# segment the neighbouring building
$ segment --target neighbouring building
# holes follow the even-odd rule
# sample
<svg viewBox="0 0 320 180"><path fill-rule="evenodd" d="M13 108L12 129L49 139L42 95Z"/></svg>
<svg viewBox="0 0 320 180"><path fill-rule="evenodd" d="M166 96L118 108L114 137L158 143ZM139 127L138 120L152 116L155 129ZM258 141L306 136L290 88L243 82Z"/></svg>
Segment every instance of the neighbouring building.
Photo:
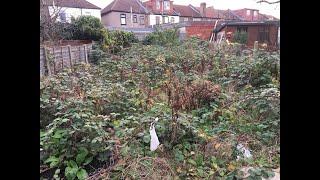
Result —
<svg viewBox="0 0 320 180"><path fill-rule="evenodd" d="M113 27L134 28L142 28L146 27L149 23L148 16L149 12L148 11L144 6L141 1L137 0L114 0L106 7L101 11L101 18L102 24L106 27Z"/></svg>
<svg viewBox="0 0 320 180"><path fill-rule="evenodd" d="M237 32L246 32L248 36L247 37L247 45L249 46L253 46L255 41L257 41L260 43L266 43L268 46L273 47L277 47L278 45L279 22L279 21L241 21L239 22L226 22L222 24L215 29L216 34L217 32L217 37L219 37L219 34L223 34L223 35L227 34L231 35L231 40L233 35Z"/></svg>
<svg viewBox="0 0 320 180"><path fill-rule="evenodd" d="M100 19L101 19L101 15L100 14L101 8L100 8L93 4L85 0L41 0L46 6L48 9L48 13L52 16L57 15L57 21L62 22L71 22L72 17L76 18L83 15L88 15L96 17Z"/></svg>
<svg viewBox="0 0 320 180"><path fill-rule="evenodd" d="M218 35L227 34L231 37L237 32L244 31L248 33L247 45L252 46L255 40L261 43L266 43L272 46L279 44L279 19L269 15L261 14L259 10L246 8L242 9L234 10L229 9L225 10L215 9L213 6L207 7L205 3L201 3L200 6L186 5L177 5L171 0L148 0L144 2L137 0L114 0L105 8L101 11L102 23L107 27L127 28L136 30L150 27L155 25L176 24L180 24L180 31L187 37L195 36L208 41L215 33L215 39L217 39Z"/></svg>
<svg viewBox="0 0 320 180"><path fill-rule="evenodd" d="M153 26L154 25L166 24L175 23L179 23L179 15L174 9L173 1L167 0L150 0L143 3L146 8L147 8L149 13L148 17L149 21L149 25Z"/></svg>

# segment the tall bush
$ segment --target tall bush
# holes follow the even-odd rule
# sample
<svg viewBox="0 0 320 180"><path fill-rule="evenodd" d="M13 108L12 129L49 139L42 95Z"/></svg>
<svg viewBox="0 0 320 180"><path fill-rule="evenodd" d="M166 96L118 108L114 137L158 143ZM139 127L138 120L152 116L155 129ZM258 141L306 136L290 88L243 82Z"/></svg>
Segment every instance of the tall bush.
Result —
<svg viewBox="0 0 320 180"><path fill-rule="evenodd" d="M234 41L241 44L247 44L248 34L247 32L242 31L240 32L236 32L234 35Z"/></svg>
<svg viewBox="0 0 320 180"><path fill-rule="evenodd" d="M179 38L178 29L176 28L172 29L170 29L162 31L158 29L156 29L156 31L152 33L148 34L144 40L144 44L148 45L152 44L159 45L177 45L179 42Z"/></svg>
<svg viewBox="0 0 320 180"><path fill-rule="evenodd" d="M90 40L99 41L103 39L103 36L104 28L101 22L98 18L91 16L81 16L77 18L71 23L73 24L75 29L75 33L73 35L73 39L84 40Z"/></svg>

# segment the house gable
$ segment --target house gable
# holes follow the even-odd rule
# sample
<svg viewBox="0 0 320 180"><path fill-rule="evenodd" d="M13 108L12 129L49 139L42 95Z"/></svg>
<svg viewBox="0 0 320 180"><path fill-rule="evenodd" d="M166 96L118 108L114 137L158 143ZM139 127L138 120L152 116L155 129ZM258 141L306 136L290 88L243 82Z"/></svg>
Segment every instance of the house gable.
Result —
<svg viewBox="0 0 320 180"><path fill-rule="evenodd" d="M139 0L115 0L112 2L101 11L101 16L103 16L113 11L116 12L122 12L131 13L132 10L132 13L143 14L147 14L148 12L147 10Z"/></svg>

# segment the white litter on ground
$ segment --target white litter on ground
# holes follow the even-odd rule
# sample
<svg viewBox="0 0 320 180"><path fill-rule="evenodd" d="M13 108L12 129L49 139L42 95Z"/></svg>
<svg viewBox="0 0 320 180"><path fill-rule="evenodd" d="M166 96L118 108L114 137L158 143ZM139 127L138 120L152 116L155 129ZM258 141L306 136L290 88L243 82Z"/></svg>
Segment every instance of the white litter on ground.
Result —
<svg viewBox="0 0 320 180"><path fill-rule="evenodd" d="M160 143L157 136L155 129L155 124L158 120L158 118L156 118L154 122L151 123L150 130L151 141L150 142L150 149L151 151L155 151L158 147Z"/></svg>
<svg viewBox="0 0 320 180"><path fill-rule="evenodd" d="M251 158L252 156L252 155L249 149L245 148L242 144L238 144L237 147L237 148L242 154L244 158ZM240 158L240 156L237 156L237 160L241 159Z"/></svg>

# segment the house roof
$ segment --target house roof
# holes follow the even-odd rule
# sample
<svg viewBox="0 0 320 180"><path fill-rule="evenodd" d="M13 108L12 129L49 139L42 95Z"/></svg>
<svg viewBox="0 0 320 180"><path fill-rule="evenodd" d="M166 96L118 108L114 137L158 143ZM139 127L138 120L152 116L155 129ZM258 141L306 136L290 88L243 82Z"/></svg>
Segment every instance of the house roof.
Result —
<svg viewBox="0 0 320 180"><path fill-rule="evenodd" d="M194 17L198 18L197 17L201 18L202 17L200 13L201 12L199 12L194 9L193 9L191 5L187 6L183 5L173 5L174 12L175 10L178 14L179 13L180 16L185 17Z"/></svg>
<svg viewBox="0 0 320 180"><path fill-rule="evenodd" d="M245 21L246 19L248 22L248 17L246 15L246 10L251 10L258 11L258 20L261 21L276 20L280 20L270 15L266 15L259 12L259 10L255 9L244 8L242 9L232 10L233 13L238 16L243 20Z"/></svg>
<svg viewBox="0 0 320 180"><path fill-rule="evenodd" d="M101 15L103 15L107 14L112 11L125 12L131 13L131 6L132 8L132 12L135 13L144 14L148 13L148 11L139 0L115 0L113 1L101 11Z"/></svg>
<svg viewBox="0 0 320 180"><path fill-rule="evenodd" d="M252 25L250 26L265 25L279 25L279 21L230 21L228 22L223 22L219 23L219 24L214 31L217 32L221 31L224 27L229 26L248 26Z"/></svg>
<svg viewBox="0 0 320 180"><path fill-rule="evenodd" d="M55 6L62 7L76 8L91 9L98 9L100 10L101 8L85 0L44 0L45 5L52 6L54 4Z"/></svg>
<svg viewBox="0 0 320 180"><path fill-rule="evenodd" d="M151 3L153 2L149 1L146 1L142 3L145 8L146 6L147 11L150 13L158 15L162 15L162 14L174 16L178 16L180 14L174 10L172 11L166 11L162 12L159 10L152 9L152 5Z"/></svg>

